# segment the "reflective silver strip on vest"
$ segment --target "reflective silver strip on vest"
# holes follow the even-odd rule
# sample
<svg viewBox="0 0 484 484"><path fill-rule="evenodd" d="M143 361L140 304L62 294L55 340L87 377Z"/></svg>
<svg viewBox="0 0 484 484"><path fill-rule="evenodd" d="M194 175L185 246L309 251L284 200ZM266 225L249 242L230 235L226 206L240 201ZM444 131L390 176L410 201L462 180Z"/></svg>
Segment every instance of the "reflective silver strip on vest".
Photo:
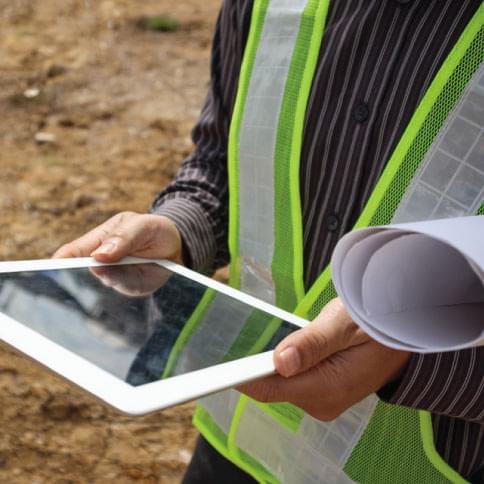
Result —
<svg viewBox="0 0 484 484"><path fill-rule="evenodd" d="M271 271L274 247L274 159L279 118L288 72L300 26L302 14L308 0L272 0L268 7L253 66L243 113L239 141L239 249L241 261L241 287L243 291L256 296L270 303L275 303L275 291Z"/></svg>
<svg viewBox="0 0 484 484"><path fill-rule="evenodd" d="M248 305L242 305L239 301L233 300L223 295L217 295L210 303L204 315L182 351L176 363L173 371L174 375L204 367L209 367L222 361L238 337L248 318L252 313L252 308ZM241 393L232 390L228 390L203 398L199 402L223 431L228 434L233 414Z"/></svg>
<svg viewBox="0 0 484 484"><path fill-rule="evenodd" d="M449 115L414 177L392 221L398 223L462 216L475 214L484 200L484 62L466 87L459 102Z"/></svg>
<svg viewBox="0 0 484 484"><path fill-rule="evenodd" d="M321 422L305 414L297 432L293 433L279 424L256 404L249 402L244 410L239 424L236 441L237 445L263 465L281 482L295 484L317 484L322 482L340 484L353 482L343 471L343 467L366 427L378 400L373 394L349 409L332 422Z"/></svg>
<svg viewBox="0 0 484 484"><path fill-rule="evenodd" d="M236 340L248 317L252 314L253 310L251 306L243 304L239 301L218 293L210 303L204 315L189 339L176 363L173 371L174 375L181 374L198 369L208 367L221 362Z"/></svg>
<svg viewBox="0 0 484 484"><path fill-rule="evenodd" d="M255 57L242 117L239 139L239 247L241 271L240 288L244 291L270 303L275 302L275 292L271 269L274 247L274 175L273 171L277 129L282 101L288 72L301 21L301 17L308 0L272 0L269 4ZM241 396L237 391L227 391L204 398L200 403L222 430L228 433L234 409L238 399L234 402L234 395ZM230 323L233 328L233 332L238 334L246 321L234 318ZM213 331L219 331L222 335L226 331L224 326L216 326L211 322ZM227 341L225 346L227 353L234 341Z"/></svg>
<svg viewBox="0 0 484 484"><path fill-rule="evenodd" d="M227 435L228 435L232 421L233 416L241 394L237 391L231 389L208 396L201 399L198 402L217 424L220 429Z"/></svg>

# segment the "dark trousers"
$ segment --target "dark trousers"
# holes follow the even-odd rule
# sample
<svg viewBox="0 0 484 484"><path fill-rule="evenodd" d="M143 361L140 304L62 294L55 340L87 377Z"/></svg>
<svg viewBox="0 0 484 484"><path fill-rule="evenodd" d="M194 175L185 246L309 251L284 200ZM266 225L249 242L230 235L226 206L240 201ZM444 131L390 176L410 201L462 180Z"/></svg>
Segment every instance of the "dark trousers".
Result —
<svg viewBox="0 0 484 484"><path fill-rule="evenodd" d="M184 484L223 484L227 483L234 484L253 484L257 482L249 475L233 464L219 453L201 436L199 436L192 459L189 464L182 482Z"/></svg>

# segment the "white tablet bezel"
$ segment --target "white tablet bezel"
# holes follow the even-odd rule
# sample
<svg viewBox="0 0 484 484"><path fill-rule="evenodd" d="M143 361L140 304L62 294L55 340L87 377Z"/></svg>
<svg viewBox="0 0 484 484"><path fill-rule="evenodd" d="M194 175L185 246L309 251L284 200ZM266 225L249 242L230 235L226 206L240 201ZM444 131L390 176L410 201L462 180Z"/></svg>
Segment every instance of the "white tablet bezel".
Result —
<svg viewBox="0 0 484 484"><path fill-rule="evenodd" d="M21 352L120 411L130 415L142 415L188 401L264 376L274 373L273 352L271 351L216 365L200 370L135 387L125 382L29 328L20 322L0 312L0 339ZM301 318L170 261L162 260L144 259L129 257L120 262L107 264L100 263L91 258L53 259L24 261L0 262L0 273L6 273L55 269L81 268L108 265L126 265L152 262L196 281L207 287L211 288L300 327L305 326L308 322Z"/></svg>

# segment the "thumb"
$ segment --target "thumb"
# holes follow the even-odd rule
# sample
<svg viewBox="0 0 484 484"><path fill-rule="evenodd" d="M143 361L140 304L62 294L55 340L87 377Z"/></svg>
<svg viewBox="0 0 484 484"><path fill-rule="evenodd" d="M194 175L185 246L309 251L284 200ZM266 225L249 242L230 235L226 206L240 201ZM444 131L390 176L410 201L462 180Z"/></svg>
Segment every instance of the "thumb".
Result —
<svg viewBox="0 0 484 484"><path fill-rule="evenodd" d="M288 377L301 373L313 367L333 354L366 341L368 337L351 319L340 299L336 298L328 303L314 321L307 326L291 334L278 345L275 351L274 360L277 371L283 376Z"/></svg>

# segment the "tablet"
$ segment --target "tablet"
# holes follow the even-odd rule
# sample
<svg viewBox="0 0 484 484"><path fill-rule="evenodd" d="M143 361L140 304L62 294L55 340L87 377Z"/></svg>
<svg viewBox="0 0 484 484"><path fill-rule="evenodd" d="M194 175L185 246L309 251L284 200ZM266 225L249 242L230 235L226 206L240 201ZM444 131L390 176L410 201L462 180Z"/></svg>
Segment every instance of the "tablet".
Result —
<svg viewBox="0 0 484 484"><path fill-rule="evenodd" d="M169 261L128 258L116 264L101 264L90 258L8 262L0 262L0 340L9 345L122 412L132 415L141 415L181 403L267 375L274 372L272 349L288 334L305 325L307 321L248 295Z"/></svg>

